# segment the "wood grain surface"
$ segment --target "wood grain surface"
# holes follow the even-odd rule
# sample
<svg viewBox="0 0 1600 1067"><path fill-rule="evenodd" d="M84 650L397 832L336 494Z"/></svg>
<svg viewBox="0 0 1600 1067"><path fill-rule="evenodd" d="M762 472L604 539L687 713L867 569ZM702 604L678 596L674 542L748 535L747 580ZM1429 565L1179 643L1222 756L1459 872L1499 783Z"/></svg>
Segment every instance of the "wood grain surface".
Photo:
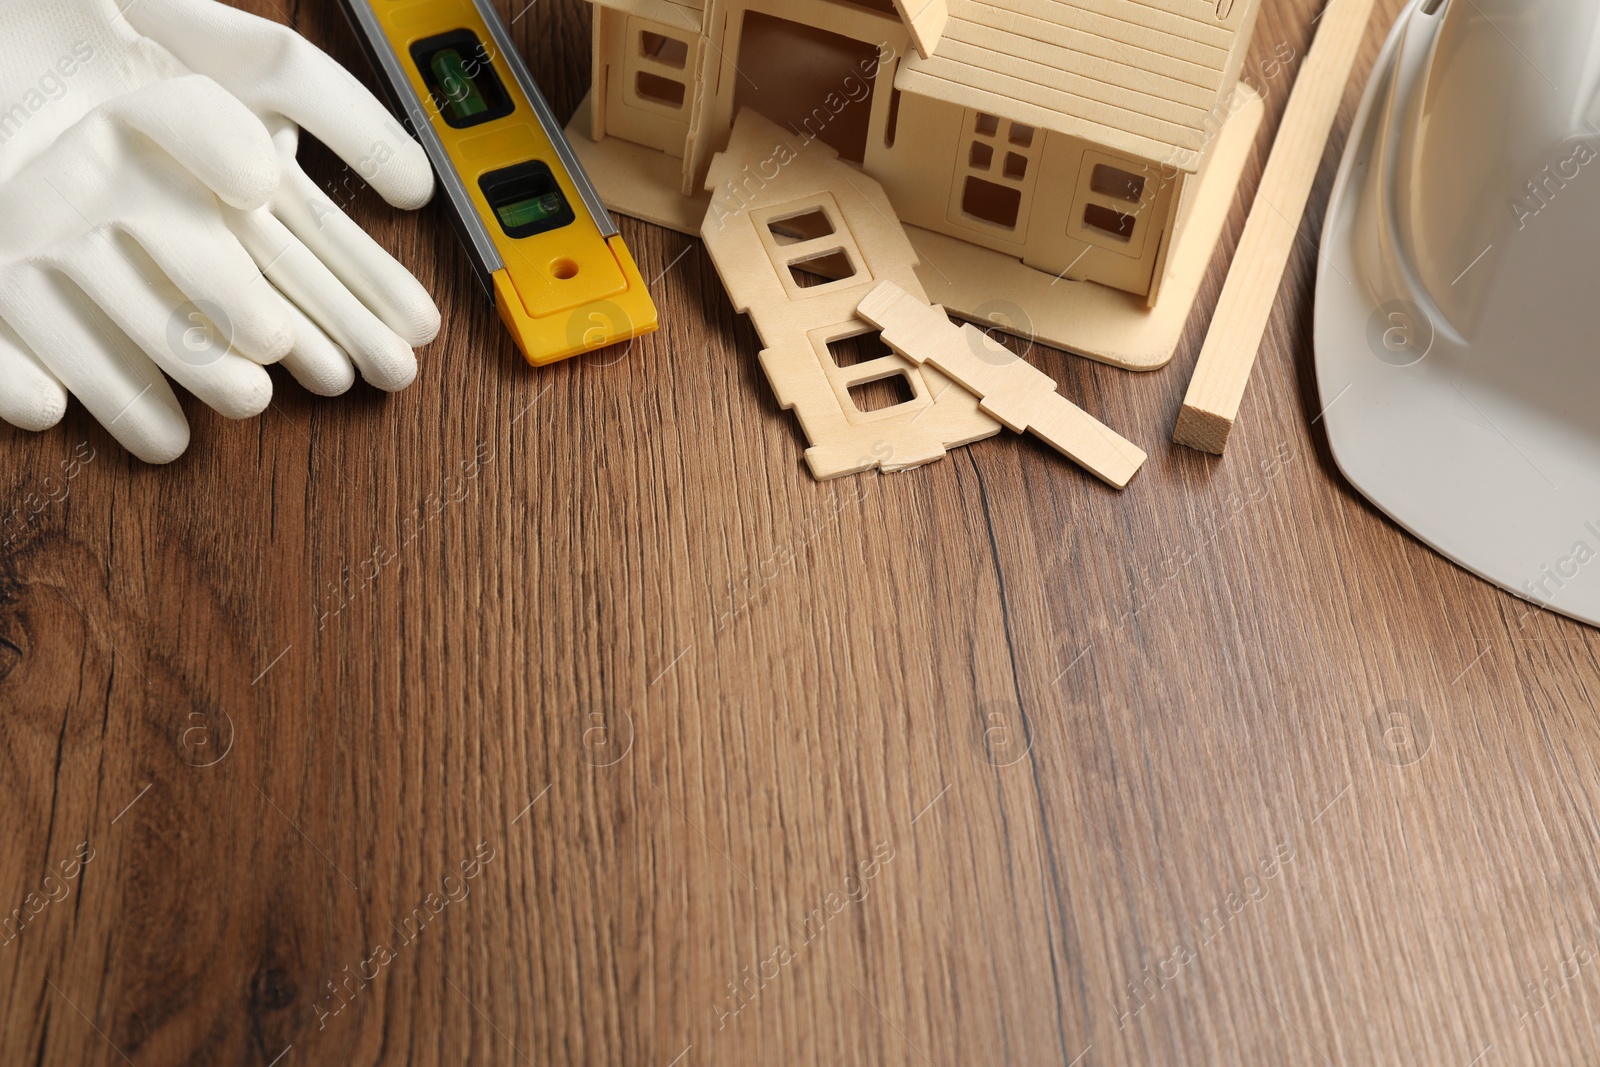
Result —
<svg viewBox="0 0 1600 1067"><path fill-rule="evenodd" d="M1330 150L1229 454L1220 460L1169 444L1177 410L1270 136L1313 31L1315 0L1268 0L1249 65L1270 119L1178 360L1142 377L1034 347L1026 354L1073 399L1152 453L1140 479L1119 495L1035 442L1007 434L913 473L816 484L803 468L801 435L762 380L754 331L733 313L697 240L623 221L667 326L636 346L535 372L520 362L479 291L440 207L401 217L362 189L350 210L436 292L447 324L411 390L318 401L287 381L263 418L230 424L189 402L195 445L165 470L133 463L80 410L40 437L0 429L0 492L31 515L0 561L0 913L27 916L0 936L0 1063L35 1065L677 1065L1556 1064L1594 1062L1600 1010L1596 633L1525 607L1413 542L1340 480L1317 424L1310 341L1314 245L1338 152ZM500 3L558 112L571 113L588 81L589 23L581 0ZM335 4L248 0L368 75ZM1383 0L1357 72L1363 82L1399 0ZM335 186L342 166L312 145L307 167ZM1351 87L1334 142L1342 145L1358 91Z"/></svg>

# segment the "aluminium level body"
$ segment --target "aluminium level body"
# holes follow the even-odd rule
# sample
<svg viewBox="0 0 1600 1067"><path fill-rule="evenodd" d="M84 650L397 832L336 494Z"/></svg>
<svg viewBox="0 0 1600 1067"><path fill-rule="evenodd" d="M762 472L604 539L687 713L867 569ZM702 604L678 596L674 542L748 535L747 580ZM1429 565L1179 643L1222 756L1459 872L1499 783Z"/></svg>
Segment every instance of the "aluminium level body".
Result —
<svg viewBox="0 0 1600 1067"><path fill-rule="evenodd" d="M393 104L430 155L458 231L480 279L528 362L540 366L655 331L659 319L641 273L489 0L344 0L344 8Z"/></svg>

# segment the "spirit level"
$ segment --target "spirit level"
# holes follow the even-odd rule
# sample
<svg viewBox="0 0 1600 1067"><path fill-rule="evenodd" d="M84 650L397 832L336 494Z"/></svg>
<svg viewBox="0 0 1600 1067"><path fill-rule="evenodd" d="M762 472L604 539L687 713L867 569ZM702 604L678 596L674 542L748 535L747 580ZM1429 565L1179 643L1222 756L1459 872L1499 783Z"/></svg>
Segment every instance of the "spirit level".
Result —
<svg viewBox="0 0 1600 1067"><path fill-rule="evenodd" d="M429 154L451 206L457 230L502 319L530 363L540 366L655 331L659 317L640 272L489 0L344 0L345 9L393 103Z"/></svg>

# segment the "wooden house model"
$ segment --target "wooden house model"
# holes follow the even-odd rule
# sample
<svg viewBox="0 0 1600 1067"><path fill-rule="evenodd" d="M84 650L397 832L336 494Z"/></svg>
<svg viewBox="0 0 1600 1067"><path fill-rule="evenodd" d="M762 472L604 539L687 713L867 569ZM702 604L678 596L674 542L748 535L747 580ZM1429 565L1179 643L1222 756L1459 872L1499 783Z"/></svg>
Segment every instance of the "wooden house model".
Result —
<svg viewBox="0 0 1600 1067"><path fill-rule="evenodd" d="M703 190L712 157L726 147L735 115L748 107L807 141L819 140L881 183L922 260L920 271L931 298L960 313L1133 369L1152 369L1170 360L1262 113L1260 98L1239 79L1261 0L594 0L594 86L568 131L603 197L616 210L694 234L716 200Z"/></svg>

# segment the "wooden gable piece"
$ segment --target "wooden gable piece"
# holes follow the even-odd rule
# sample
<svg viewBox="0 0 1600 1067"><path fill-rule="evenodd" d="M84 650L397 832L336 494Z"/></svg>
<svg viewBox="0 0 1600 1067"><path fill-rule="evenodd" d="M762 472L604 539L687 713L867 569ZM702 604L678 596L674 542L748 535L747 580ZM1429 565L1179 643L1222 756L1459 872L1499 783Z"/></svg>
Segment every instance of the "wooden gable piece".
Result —
<svg viewBox="0 0 1600 1067"><path fill-rule="evenodd" d="M1058 394L1055 381L970 324L957 327L943 311L886 280L859 305L859 315L882 329L882 338L891 349L916 363L936 367L983 401L982 409L1016 432L1031 432L1111 486L1124 489L1148 457L1145 453Z"/></svg>
<svg viewBox="0 0 1600 1067"><path fill-rule="evenodd" d="M948 0L893 0L894 7L903 20L920 55L925 58L932 56L939 44L949 19Z"/></svg>
<svg viewBox="0 0 1600 1067"><path fill-rule="evenodd" d="M702 237L736 309L749 314L766 348L759 357L782 407L794 411L810 444L805 456L815 478L827 479L872 469L905 470L944 457L947 449L995 435L1002 425L979 409L977 399L938 372L893 354L841 367L830 352L829 344L877 330L855 313L862 299L885 280L916 294L924 294L914 270L916 255L880 185L838 159L833 150L818 140L799 148L796 137L747 108L737 116L727 150L712 159L707 184L713 198L702 227ZM851 397L852 387L902 377L913 399L885 410L862 412Z"/></svg>

